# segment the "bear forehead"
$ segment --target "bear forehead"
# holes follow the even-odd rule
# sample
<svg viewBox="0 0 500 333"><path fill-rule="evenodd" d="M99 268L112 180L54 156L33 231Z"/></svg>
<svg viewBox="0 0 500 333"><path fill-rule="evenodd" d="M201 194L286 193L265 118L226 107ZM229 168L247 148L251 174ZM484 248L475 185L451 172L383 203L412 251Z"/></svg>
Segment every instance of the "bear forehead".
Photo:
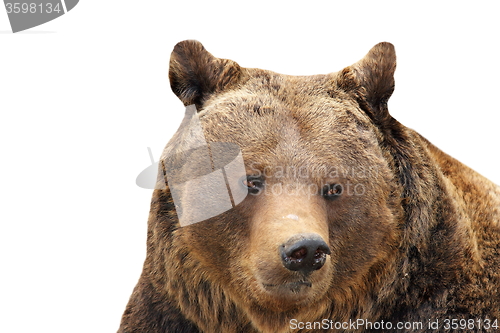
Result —
<svg viewBox="0 0 500 333"><path fill-rule="evenodd" d="M214 100L221 100L228 99L234 103L242 102L255 103L255 111L259 112L258 107L266 106L266 104L280 101L282 105L292 108L303 108L307 106L311 106L311 102L319 102L322 97L330 101L333 94L343 98L337 100L337 102L349 99L349 95L345 94L342 90L336 88L333 78L335 74L323 75L299 76L285 75L258 69L247 69L248 74L236 88L215 94L207 102L207 104ZM265 110L260 111L265 113Z"/></svg>
<svg viewBox="0 0 500 333"><path fill-rule="evenodd" d="M200 118L207 141L234 142L254 160L262 160L262 164L291 163L307 164L314 158L317 163L331 164L333 160L367 150L377 149L377 142L373 127L369 119L354 100L333 85L328 75L302 76L288 76L260 70L242 85L234 89L214 95L205 104L200 113Z"/></svg>
<svg viewBox="0 0 500 333"><path fill-rule="evenodd" d="M234 127L250 121L258 125L281 125L284 117L289 119L285 124L289 126L295 124L302 128L314 127L324 129L335 123L347 130L354 122L359 126L367 127L371 122L364 112L360 109L356 101L342 90L337 88L333 82L332 75L299 76L283 75L268 71L254 69L246 80L236 88L214 94L208 99L200 112L200 117L210 129L230 125ZM223 123L230 120L229 124ZM216 123L212 123L213 117ZM282 126L272 126L277 128Z"/></svg>

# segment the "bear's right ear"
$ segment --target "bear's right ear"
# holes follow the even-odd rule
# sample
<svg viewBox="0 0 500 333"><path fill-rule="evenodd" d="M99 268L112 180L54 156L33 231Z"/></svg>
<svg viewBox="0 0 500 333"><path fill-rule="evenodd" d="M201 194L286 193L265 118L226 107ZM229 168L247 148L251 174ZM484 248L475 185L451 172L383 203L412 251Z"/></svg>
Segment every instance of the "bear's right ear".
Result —
<svg viewBox="0 0 500 333"><path fill-rule="evenodd" d="M188 105L195 104L199 110L210 95L221 91L230 87L239 81L241 74L241 68L237 63L231 60L217 58L207 51L200 42L193 40L187 40L178 43L174 48L170 60L169 77L172 90L186 106Z"/></svg>

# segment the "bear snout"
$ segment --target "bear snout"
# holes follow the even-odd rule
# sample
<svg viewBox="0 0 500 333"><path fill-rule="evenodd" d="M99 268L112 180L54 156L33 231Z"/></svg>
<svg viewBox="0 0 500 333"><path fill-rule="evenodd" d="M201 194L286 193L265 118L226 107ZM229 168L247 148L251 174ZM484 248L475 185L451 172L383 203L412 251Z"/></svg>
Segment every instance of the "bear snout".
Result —
<svg viewBox="0 0 500 333"><path fill-rule="evenodd" d="M303 233L292 236L291 238L279 247L280 256L284 267L291 271L297 271L303 273L308 273L322 268L326 261L326 256L331 254L330 249L324 240L319 235Z"/></svg>

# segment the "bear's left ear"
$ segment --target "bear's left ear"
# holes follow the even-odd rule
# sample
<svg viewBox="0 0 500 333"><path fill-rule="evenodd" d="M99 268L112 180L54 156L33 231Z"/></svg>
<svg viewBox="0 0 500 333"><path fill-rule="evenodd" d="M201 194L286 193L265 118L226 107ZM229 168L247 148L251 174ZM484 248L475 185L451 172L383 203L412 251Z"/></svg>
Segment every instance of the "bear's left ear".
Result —
<svg viewBox="0 0 500 333"><path fill-rule="evenodd" d="M349 93L353 94L363 108L377 125L383 125L390 117L387 106L387 103L394 90L394 74L396 66L396 56L394 47L391 43L383 42L374 46L365 57L353 65L343 69L342 71L338 73L337 82L338 86Z"/></svg>
<svg viewBox="0 0 500 333"><path fill-rule="evenodd" d="M213 94L228 88L239 81L241 74L241 68L237 63L231 60L217 58L207 51L200 42L193 40L187 40L178 43L174 48L170 60L169 77L172 90L181 100L185 106L195 104L199 110L208 97Z"/></svg>

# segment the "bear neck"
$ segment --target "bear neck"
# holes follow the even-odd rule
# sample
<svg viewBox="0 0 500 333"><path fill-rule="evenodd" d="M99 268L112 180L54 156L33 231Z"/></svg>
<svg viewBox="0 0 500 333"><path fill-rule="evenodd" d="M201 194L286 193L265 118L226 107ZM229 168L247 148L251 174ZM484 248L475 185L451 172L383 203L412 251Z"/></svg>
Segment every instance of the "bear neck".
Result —
<svg viewBox="0 0 500 333"><path fill-rule="evenodd" d="M495 256L493 253L480 252L478 245L487 242L500 248L500 240L497 236L499 225L498 207L500 207L500 188L474 171L443 152L416 132L398 124L398 129L389 136L385 136L382 145L390 153L395 172L399 177L404 217L400 247L402 254L396 266L393 294L400 297L389 296L382 299L379 293L378 307L382 306L388 319L410 320L412 318L436 318L440 315L444 316L450 308L465 306L451 301L477 298L476 292L466 288L473 281L479 284L485 268L495 272L495 262L487 259ZM392 316L386 314L392 308Z"/></svg>

